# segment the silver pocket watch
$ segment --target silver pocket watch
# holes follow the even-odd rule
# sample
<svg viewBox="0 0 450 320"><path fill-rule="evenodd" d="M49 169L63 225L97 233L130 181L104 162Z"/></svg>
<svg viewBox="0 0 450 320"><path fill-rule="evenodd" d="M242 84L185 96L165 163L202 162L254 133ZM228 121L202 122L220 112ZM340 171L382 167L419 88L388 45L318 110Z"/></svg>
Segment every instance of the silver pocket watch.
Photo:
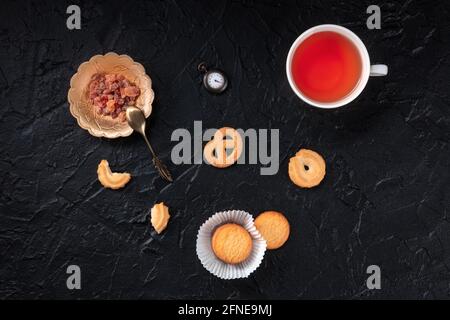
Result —
<svg viewBox="0 0 450 320"><path fill-rule="evenodd" d="M226 90L228 83L227 77L223 71L219 69L208 69L205 62L203 62L198 65L198 70L204 74L203 79L203 84L206 90L213 93L217 94L221 93Z"/></svg>

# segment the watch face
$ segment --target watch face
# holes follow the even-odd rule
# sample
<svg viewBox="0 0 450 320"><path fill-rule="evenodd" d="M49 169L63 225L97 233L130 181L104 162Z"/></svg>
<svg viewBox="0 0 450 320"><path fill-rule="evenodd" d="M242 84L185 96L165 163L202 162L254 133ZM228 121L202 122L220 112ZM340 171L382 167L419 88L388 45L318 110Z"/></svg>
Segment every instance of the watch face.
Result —
<svg viewBox="0 0 450 320"><path fill-rule="evenodd" d="M226 89L227 81L224 75L224 74L219 71L215 70L214 70L209 72L205 75L204 82L204 83L207 89L213 92L220 92Z"/></svg>

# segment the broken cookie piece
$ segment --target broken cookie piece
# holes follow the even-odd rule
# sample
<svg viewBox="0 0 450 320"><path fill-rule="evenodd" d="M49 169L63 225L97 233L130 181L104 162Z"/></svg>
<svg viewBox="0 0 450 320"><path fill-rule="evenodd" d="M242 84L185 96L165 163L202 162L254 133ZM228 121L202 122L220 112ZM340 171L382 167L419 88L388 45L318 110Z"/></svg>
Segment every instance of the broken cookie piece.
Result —
<svg viewBox="0 0 450 320"><path fill-rule="evenodd" d="M102 185L106 188L114 189L118 189L123 188L130 180L132 176L128 173L113 173L110 168L107 160L102 160L98 166L97 175L98 173L98 179Z"/></svg>
<svg viewBox="0 0 450 320"><path fill-rule="evenodd" d="M162 201L161 203L159 203L155 204L151 210L151 223L157 233L159 234L167 227L168 221L170 217L168 209L167 205L166 207Z"/></svg>

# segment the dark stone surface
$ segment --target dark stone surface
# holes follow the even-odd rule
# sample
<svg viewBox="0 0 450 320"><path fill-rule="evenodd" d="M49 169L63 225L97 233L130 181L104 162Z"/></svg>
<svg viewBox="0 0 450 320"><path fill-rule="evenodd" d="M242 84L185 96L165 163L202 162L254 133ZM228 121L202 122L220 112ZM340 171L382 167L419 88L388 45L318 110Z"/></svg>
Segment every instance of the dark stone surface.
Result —
<svg viewBox="0 0 450 320"><path fill-rule="evenodd" d="M366 29L366 7L374 1L178 1L103 2L76 1L82 8L82 30L70 32L65 26L69 1L2 1L0 13L0 155L0 298L425 298L450 298L449 146L450 126L450 40L449 4L445 1L378 2L382 12L382 30ZM177 180L170 186L160 179L151 165L147 149L139 136L113 140L95 138L80 128L70 114L66 98L69 81L79 64L96 54L110 51L127 54L143 64L154 83L156 98L153 115L149 121L151 140L162 158L167 162ZM324 23L338 23L356 32L367 45L372 61L389 64L389 77L370 79L366 89L356 101L341 110L321 111L303 104L290 89L285 74L285 59L292 41L307 28ZM195 255L195 237L200 224L214 212L232 208L246 210L253 214L270 209L284 211L291 224L291 236L284 248L269 252L259 269L247 279L223 281L207 273ZM273 176L259 176L260 165L238 165L222 171L206 165L175 165L170 162L171 132L179 127L193 129L193 120L202 120L204 128L228 125L238 128L280 128L280 172ZM328 174L320 186L310 190L297 189L287 178L287 160L301 147L313 148L325 156ZM232 86L221 96L212 96L203 89L196 67L202 59L228 72ZM96 167L102 157L109 160L113 169L130 171L135 176L123 191L104 190L97 180ZM149 208L157 201L165 201L173 214L166 232L157 236L149 225ZM66 267L72 263L82 267L82 291L69 291L66 287ZM382 267L382 290L366 289L366 268L373 263Z"/></svg>

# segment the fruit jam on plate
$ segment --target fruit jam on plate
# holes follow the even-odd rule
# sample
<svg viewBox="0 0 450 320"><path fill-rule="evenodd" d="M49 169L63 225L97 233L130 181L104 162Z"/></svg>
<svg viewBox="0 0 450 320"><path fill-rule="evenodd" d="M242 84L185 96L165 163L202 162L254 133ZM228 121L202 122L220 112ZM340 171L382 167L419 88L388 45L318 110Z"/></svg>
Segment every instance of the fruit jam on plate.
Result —
<svg viewBox="0 0 450 320"><path fill-rule="evenodd" d="M140 89L128 80L123 75L113 74L107 74L97 73L92 76L89 86L88 92L90 101L94 106L96 113L100 115L110 116L113 118L119 118L121 122L126 120L126 115L125 111L128 106L134 106L140 94Z"/></svg>

